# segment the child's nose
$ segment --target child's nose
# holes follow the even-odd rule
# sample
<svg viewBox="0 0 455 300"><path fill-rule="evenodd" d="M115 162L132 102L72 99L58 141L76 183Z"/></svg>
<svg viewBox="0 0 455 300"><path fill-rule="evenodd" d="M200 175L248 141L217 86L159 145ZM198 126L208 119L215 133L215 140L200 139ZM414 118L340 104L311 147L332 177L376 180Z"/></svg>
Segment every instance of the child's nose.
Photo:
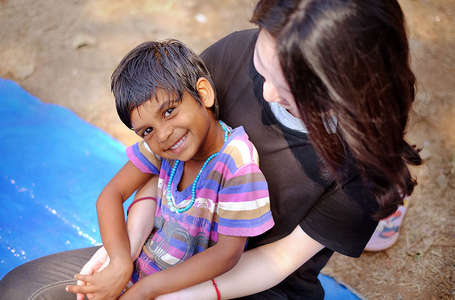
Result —
<svg viewBox="0 0 455 300"><path fill-rule="evenodd" d="M167 140L171 135L173 130L171 126L162 126L158 131L158 139L160 143L166 142Z"/></svg>

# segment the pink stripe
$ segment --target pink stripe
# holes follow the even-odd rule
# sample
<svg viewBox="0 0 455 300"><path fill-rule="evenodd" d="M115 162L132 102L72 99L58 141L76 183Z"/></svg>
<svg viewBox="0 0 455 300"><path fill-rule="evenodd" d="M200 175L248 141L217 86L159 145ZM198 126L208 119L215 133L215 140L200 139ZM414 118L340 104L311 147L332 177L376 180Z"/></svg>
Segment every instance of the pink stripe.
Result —
<svg viewBox="0 0 455 300"><path fill-rule="evenodd" d="M206 230L194 225L191 225L187 230L190 235L194 237L199 234L203 234L204 237L208 237L209 236L209 232L207 231Z"/></svg>
<svg viewBox="0 0 455 300"><path fill-rule="evenodd" d="M211 231L210 236L210 240L214 241L215 243L218 242L218 232L216 231Z"/></svg>
<svg viewBox="0 0 455 300"><path fill-rule="evenodd" d="M253 173L258 173L260 172L259 168L256 164L252 163L249 164L244 166L242 166L235 174L236 176L247 175Z"/></svg>
<svg viewBox="0 0 455 300"><path fill-rule="evenodd" d="M219 193L218 196L218 201L221 202L246 202L255 201L260 198L268 197L269 195L268 190L253 190L255 191L240 193Z"/></svg>
<svg viewBox="0 0 455 300"><path fill-rule="evenodd" d="M151 259L146 256L144 252L137 260L139 267L140 270L146 274L149 275L154 273L158 271L149 264L152 263L153 263Z"/></svg>
<svg viewBox="0 0 455 300"><path fill-rule="evenodd" d="M179 259L180 259L185 256L185 252L180 250L181 249L176 248L171 245L168 244L168 254L169 254Z"/></svg>
<svg viewBox="0 0 455 300"><path fill-rule="evenodd" d="M218 226L218 233L220 234L232 236L256 236L261 234L273 227L274 223L273 219L271 218L266 222L261 225L262 226L252 228L250 227L232 227Z"/></svg>
<svg viewBox="0 0 455 300"><path fill-rule="evenodd" d="M147 166L140 161L134 154L132 147L128 147L126 151L127 155L130 160L141 172L146 173L151 173L151 172L147 167Z"/></svg>
<svg viewBox="0 0 455 300"><path fill-rule="evenodd" d="M198 198L207 198L211 200L216 199L217 197L217 192L211 189L203 188L196 191L196 194Z"/></svg>

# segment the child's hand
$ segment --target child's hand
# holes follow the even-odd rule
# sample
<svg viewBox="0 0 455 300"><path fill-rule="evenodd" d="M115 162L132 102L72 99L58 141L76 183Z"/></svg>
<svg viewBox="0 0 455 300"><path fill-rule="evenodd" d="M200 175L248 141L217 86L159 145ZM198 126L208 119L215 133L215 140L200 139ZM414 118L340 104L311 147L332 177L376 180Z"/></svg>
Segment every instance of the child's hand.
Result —
<svg viewBox="0 0 455 300"><path fill-rule="evenodd" d="M81 285L75 285L67 286L67 291L70 292L80 294L87 294L90 299L117 299L128 282L131 276L133 268L131 263L127 264L111 263L103 270L90 275L78 274L74 275L76 279L84 283Z"/></svg>

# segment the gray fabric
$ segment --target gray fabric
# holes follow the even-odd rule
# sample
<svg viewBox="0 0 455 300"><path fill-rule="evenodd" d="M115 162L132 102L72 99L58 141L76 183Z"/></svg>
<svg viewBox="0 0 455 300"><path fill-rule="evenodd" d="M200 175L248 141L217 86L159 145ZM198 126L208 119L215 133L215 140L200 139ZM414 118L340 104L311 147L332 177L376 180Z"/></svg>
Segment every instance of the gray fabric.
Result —
<svg viewBox="0 0 455 300"><path fill-rule="evenodd" d="M283 125L291 129L305 133L307 133L308 132L304 124L301 119L295 117L279 104L275 102L271 102L270 105L271 110L273 113L276 119Z"/></svg>
<svg viewBox="0 0 455 300"><path fill-rule="evenodd" d="M80 271L82 267L90 258L94 254L98 247L87 248L64 252L40 258L26 263L14 269L4 276L0 283L0 300L23 300L27 299L34 300L54 299L58 300L75 299L75 294L65 292L65 286L76 283L72 276Z"/></svg>
<svg viewBox="0 0 455 300"><path fill-rule="evenodd" d="M277 120L283 125L288 128L304 133L309 133L305 125L301 119L295 117L279 104L275 102L269 103L272 112ZM327 132L331 134L336 133L337 124L338 122L336 116L328 119L324 120L324 126Z"/></svg>

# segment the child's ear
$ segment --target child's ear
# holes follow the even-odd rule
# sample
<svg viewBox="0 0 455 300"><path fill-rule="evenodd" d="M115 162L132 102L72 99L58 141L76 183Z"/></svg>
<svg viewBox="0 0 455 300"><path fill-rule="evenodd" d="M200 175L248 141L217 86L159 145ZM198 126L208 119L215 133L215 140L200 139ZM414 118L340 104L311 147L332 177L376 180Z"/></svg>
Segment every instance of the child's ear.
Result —
<svg viewBox="0 0 455 300"><path fill-rule="evenodd" d="M213 106L215 101L215 94L212 86L209 81L204 77L200 77L197 81L196 86L201 102L206 108L209 108Z"/></svg>

